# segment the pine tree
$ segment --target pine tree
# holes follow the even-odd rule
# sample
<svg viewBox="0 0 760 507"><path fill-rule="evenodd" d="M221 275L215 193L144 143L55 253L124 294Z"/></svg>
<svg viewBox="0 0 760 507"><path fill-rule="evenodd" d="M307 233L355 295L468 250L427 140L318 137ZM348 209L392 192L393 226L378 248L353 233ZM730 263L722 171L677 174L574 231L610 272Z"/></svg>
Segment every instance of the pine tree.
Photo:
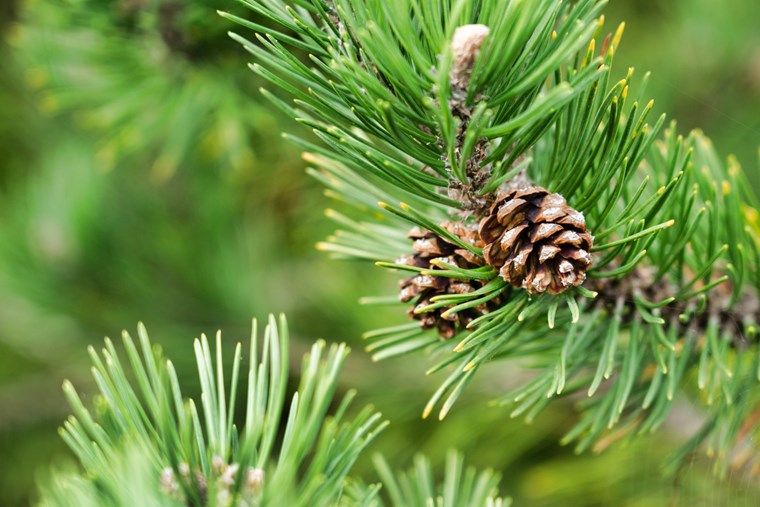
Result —
<svg viewBox="0 0 760 507"><path fill-rule="evenodd" d="M677 395L704 401L706 421L682 451L681 457L705 444L722 471L731 462L756 465L751 453L742 451L755 436L760 353L756 343L760 279L756 202L735 159L723 163L702 133L679 134L675 123L661 132L665 117L649 120L653 105L643 94L648 75L635 84L632 69L618 82L610 76L624 26L605 34L602 2L537 0L501 4L474 0L381 2L248 0L241 2L269 22L263 24L230 14L222 15L256 32L255 40L232 34L254 57L252 69L285 94L262 93L312 131L320 142L299 138L312 174L324 183L342 210L327 210L342 228L319 247L341 258L365 259L406 274L399 296L367 298L368 303L404 305L413 321L366 333L367 349L377 360L424 350L436 361L427 372L445 375L423 412L444 418L480 368L490 363L526 364L537 373L532 381L494 400L496 406L510 406L510 415L534 419L553 398L576 396L581 418L565 438L581 451L654 430L663 423ZM471 237L455 230L479 231Z"/></svg>
<svg viewBox="0 0 760 507"><path fill-rule="evenodd" d="M496 361L504 371L531 368L532 380L494 400L495 407L510 407L509 415L534 419L554 398L569 397L577 401L579 420L565 438L581 451L602 448L660 427L678 396L704 401L705 422L669 465L672 471L687 454L702 448L715 457L718 472L730 466L758 466L754 451L760 363L756 324L760 318L760 228L756 202L736 160L721 161L707 138L699 132L680 135L675 124L663 130L664 116L648 123L653 106L631 72L616 82L611 66L624 29L604 34L603 1L524 0L508 2L412 0L241 0L255 15L221 14L256 33L255 41L232 34L254 57L253 70L280 90L262 92L286 113L311 129L316 138L297 138L313 176L325 184L337 207L326 212L342 228L318 247L339 258L362 259L401 273L397 294L366 297L365 304L398 305L407 322L366 333L367 351L377 360L424 351L434 361L427 373L444 375L422 415L445 417L482 367ZM463 468L461 455L451 452L442 484L435 483L429 461L420 456L411 472L396 474L384 458L376 458L379 486L350 475L352 465L385 425L371 407L346 417L350 394L335 407L331 401L347 348L317 343L304 359L300 388L285 411L288 339L284 320L269 319L260 358L255 324L250 351L245 417L239 429L234 422L242 352L235 348L228 398L219 336L214 354L205 336L195 342L202 401L184 401L172 362L165 361L140 327L138 345L126 334L123 339L131 374L108 339L103 353L90 352L99 395L89 411L68 382L63 387L74 412L61 433L83 465L85 475L57 473L43 491L45 505L122 505L140 498L144 504L167 505L445 505L506 505L497 495L498 475ZM162 30L167 46L185 48L181 35Z"/></svg>

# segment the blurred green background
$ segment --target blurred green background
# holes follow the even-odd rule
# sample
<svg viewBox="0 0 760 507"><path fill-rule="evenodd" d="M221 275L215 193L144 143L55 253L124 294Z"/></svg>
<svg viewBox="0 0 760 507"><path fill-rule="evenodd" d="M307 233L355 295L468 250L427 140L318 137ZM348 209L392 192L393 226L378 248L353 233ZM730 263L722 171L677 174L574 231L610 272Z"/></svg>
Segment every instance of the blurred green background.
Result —
<svg viewBox="0 0 760 507"><path fill-rule="evenodd" d="M394 423L374 447L400 466L407 466L416 450L425 451L440 464L448 447L460 447L474 464L503 471L503 490L520 505L542 506L759 505L760 491L755 477L733 471L723 483L712 478L708 460L695 456L676 478L664 479L657 468L701 417L694 407L679 406L664 431L625 446L579 457L557 443L574 418L571 405L557 404L530 425L509 419L507 411L486 408L488 397L526 373L486 370L444 423L420 420L419 415L438 378L425 378L422 356L372 365L362 350L359 337L366 329L404 320L397 309L359 306L358 297L392 292L395 278L371 266L331 261L313 247L332 230L322 211L328 203L319 186L305 175L298 148L281 140L280 133L299 128L261 100L257 78L245 66L249 56L226 36L227 24L214 9L240 10L232 0L4 0L0 5L0 505L26 505L35 498L34 481L53 464L71 459L55 431L68 412L59 386L68 377L86 393L93 393L85 347L144 320L154 341L161 342L193 393L192 338L221 328L228 343L247 338L251 317L286 311L295 337L296 359L317 337L348 341L355 349L343 377L344 386L360 388L359 404L373 403ZM682 131L699 127L715 140L721 154L736 153L758 188L757 149L760 139L760 2L747 0L613 0L606 13L609 31L624 19L628 24L615 71L623 74L628 66L653 72L649 90L659 110L678 120ZM360 473L370 468L367 459L358 465Z"/></svg>

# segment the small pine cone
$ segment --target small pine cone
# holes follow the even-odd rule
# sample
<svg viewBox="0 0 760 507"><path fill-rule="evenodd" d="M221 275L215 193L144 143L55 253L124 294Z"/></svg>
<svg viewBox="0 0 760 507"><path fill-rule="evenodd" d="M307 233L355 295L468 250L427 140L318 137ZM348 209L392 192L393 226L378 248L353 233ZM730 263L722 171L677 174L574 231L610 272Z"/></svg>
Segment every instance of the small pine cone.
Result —
<svg viewBox="0 0 760 507"><path fill-rule="evenodd" d="M479 289L484 283L479 280L465 280L418 274L402 281L399 299L403 302L408 302L416 298L415 306L408 311L409 316L418 321L423 329L436 328L442 339L449 339L455 336L459 328L465 327L476 318L493 310L498 304L498 297L482 305L447 316L442 315L448 308L444 307L420 313L414 313L415 309L430 305L433 297L445 294L465 294ZM441 269L430 262L437 259L447 264L467 269L472 269L485 265L485 259L442 238L427 230L414 229L409 235L413 242L415 254L400 258L399 263L431 270ZM464 241L479 247L483 247L475 227L457 223L446 222L440 225Z"/></svg>
<svg viewBox="0 0 760 507"><path fill-rule="evenodd" d="M587 230L583 214L570 207L562 196L550 193L544 187L532 186L525 188L511 190L495 202L488 215L480 222L479 233L485 245L483 254L487 263L500 270L500 275L512 285L523 288L532 294L540 294L547 291L552 294L558 294L573 286L581 285L586 277L586 270L592 262L590 251L594 239Z"/></svg>

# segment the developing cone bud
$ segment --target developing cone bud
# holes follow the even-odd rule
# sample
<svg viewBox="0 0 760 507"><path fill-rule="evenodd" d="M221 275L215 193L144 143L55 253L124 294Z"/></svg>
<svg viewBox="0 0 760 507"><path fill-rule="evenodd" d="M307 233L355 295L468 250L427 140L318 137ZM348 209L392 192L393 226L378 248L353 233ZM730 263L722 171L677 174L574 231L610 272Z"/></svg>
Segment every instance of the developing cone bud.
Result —
<svg viewBox="0 0 760 507"><path fill-rule="evenodd" d="M486 245L483 254L488 264L498 269L501 276L512 285L523 288L532 294L540 294L547 291L552 294L558 294L571 287L581 285L586 277L586 270L592 262L590 251L594 239L587 231L583 214L570 207L562 196L550 193L539 185L512 190L494 203L488 216L481 221L479 228L480 236Z"/></svg>
<svg viewBox="0 0 760 507"><path fill-rule="evenodd" d="M454 60L450 76L452 86L455 91L466 91L469 84L472 69L480 51L482 45L490 31L487 26L480 24L462 25L456 29L451 44Z"/></svg>

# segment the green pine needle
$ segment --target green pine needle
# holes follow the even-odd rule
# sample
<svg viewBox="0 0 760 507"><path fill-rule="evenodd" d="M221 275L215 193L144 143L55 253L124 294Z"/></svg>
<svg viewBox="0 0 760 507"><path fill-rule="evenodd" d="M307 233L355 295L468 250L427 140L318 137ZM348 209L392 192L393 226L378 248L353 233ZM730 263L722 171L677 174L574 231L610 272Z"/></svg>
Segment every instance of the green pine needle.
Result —
<svg viewBox="0 0 760 507"><path fill-rule="evenodd" d="M64 391L74 412L60 432L82 464L87 478L56 476L44 504L65 505L77 497L66 492L74 488L86 503L93 499L97 505L126 505L124 497L145 505L278 505L334 506L343 495L343 482L357 458L385 427L380 415L367 408L350 421L344 415L353 394L347 394L337 411L331 411L339 375L349 350L345 345L314 344L309 353L304 356L300 386L286 407L286 389L289 376L288 330L285 319L270 317L261 339L254 320L247 369L243 370L242 344L236 344L229 378L225 373L221 333L216 335L213 348L205 335L194 342L201 391L200 404L182 398L175 369L151 343L142 324L138 328L138 344L125 332L123 342L129 361L126 366L109 339L100 355L91 349L95 379L100 391L92 409L86 409L70 382L64 383ZM239 387L246 387L242 403L237 398ZM235 409L244 406L242 417L235 418ZM135 487L137 496L125 496Z"/></svg>

